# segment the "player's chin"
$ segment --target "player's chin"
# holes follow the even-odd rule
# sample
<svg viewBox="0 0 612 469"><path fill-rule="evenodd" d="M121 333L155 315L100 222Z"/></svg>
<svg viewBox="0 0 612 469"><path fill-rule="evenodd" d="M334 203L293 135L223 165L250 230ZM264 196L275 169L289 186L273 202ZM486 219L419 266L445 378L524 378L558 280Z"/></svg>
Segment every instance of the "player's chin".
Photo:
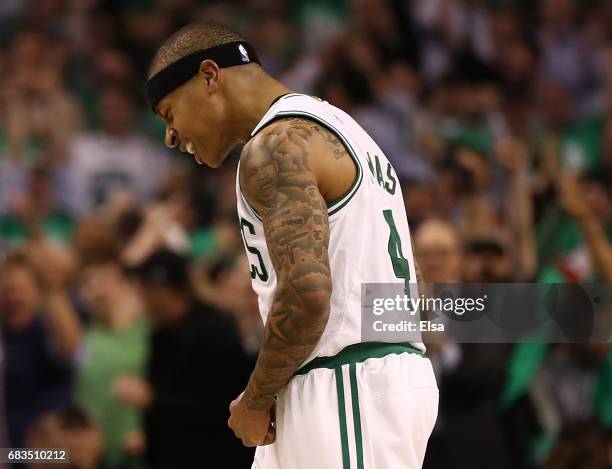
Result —
<svg viewBox="0 0 612 469"><path fill-rule="evenodd" d="M208 166L212 168L216 168L220 167L225 160L229 154L229 151L219 151L221 152L209 153L203 158L203 162Z"/></svg>
<svg viewBox="0 0 612 469"><path fill-rule="evenodd" d="M212 168L216 168L220 167L223 162L224 159L222 158L217 158L219 159L206 160L205 163L208 166Z"/></svg>
<svg viewBox="0 0 612 469"><path fill-rule="evenodd" d="M205 165L214 168L218 166L219 165L215 165L214 160L211 160L210 155L210 153L205 153L202 151L198 151L197 148L193 155L193 157L196 163L200 165Z"/></svg>

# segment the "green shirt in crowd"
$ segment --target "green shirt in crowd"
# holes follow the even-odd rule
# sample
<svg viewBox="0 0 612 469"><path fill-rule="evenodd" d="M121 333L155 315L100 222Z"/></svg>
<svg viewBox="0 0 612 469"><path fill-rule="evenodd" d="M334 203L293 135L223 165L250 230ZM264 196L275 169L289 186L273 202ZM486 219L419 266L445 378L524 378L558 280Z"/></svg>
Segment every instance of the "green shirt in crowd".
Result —
<svg viewBox="0 0 612 469"><path fill-rule="evenodd" d="M129 326L121 330L113 330L94 325L85 333L86 347L86 362L79 372L77 379L77 402L100 422L104 445L104 462L109 467L119 467L127 456L124 449L126 438L130 433L141 430L142 425L140 412L120 404L114 396L112 389L115 379L123 373L143 377L147 357L149 328L145 320L137 319Z"/></svg>

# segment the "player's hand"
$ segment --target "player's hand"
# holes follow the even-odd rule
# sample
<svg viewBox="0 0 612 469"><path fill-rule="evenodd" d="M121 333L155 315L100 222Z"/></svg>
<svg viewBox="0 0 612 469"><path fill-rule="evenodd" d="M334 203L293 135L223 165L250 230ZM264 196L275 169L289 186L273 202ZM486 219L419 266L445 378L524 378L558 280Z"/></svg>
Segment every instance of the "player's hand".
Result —
<svg viewBox="0 0 612 469"><path fill-rule="evenodd" d="M230 413L230 417L228 421L228 425L233 431L236 436L241 439L243 444L248 447L269 445L275 441L275 424L274 419L275 409L274 405L270 410L250 410L246 408L242 399L244 393L241 393L235 400L231 402L229 407Z"/></svg>

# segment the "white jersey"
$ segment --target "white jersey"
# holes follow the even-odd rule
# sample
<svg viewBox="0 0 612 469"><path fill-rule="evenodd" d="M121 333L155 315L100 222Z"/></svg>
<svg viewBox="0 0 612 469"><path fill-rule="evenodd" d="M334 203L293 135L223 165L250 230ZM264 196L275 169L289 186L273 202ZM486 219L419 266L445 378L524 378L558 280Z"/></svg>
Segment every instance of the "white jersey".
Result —
<svg viewBox="0 0 612 469"><path fill-rule="evenodd" d="M348 114L324 101L307 95L292 93L281 97L270 108L252 132L252 137L273 120L288 117L300 117L312 120L332 132L344 145L357 166L357 176L350 188L342 197L328 204L329 227L330 231L328 253L332 282L332 289L329 319L324 332L314 351L305 363L316 357L333 356L349 345L361 342L361 286L365 283L395 283L404 282L417 283L409 229L400 184L394 169L380 148L364 130ZM276 274L270 258L261 220L242 195L237 177L237 204L241 231L250 265L253 288L258 296L260 313L265 324L271 307L277 284ZM424 351L423 343L412 343L417 348Z"/></svg>

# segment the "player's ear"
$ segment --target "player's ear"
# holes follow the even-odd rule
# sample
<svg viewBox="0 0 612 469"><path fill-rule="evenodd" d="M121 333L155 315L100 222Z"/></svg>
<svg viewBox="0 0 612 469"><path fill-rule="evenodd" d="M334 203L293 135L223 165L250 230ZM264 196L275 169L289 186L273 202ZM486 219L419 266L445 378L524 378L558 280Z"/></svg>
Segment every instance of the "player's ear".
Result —
<svg viewBox="0 0 612 469"><path fill-rule="evenodd" d="M205 85L211 93L217 89L218 82L219 76L219 69L218 65L213 61L208 59L201 62L200 67L198 73L200 79L204 80Z"/></svg>

